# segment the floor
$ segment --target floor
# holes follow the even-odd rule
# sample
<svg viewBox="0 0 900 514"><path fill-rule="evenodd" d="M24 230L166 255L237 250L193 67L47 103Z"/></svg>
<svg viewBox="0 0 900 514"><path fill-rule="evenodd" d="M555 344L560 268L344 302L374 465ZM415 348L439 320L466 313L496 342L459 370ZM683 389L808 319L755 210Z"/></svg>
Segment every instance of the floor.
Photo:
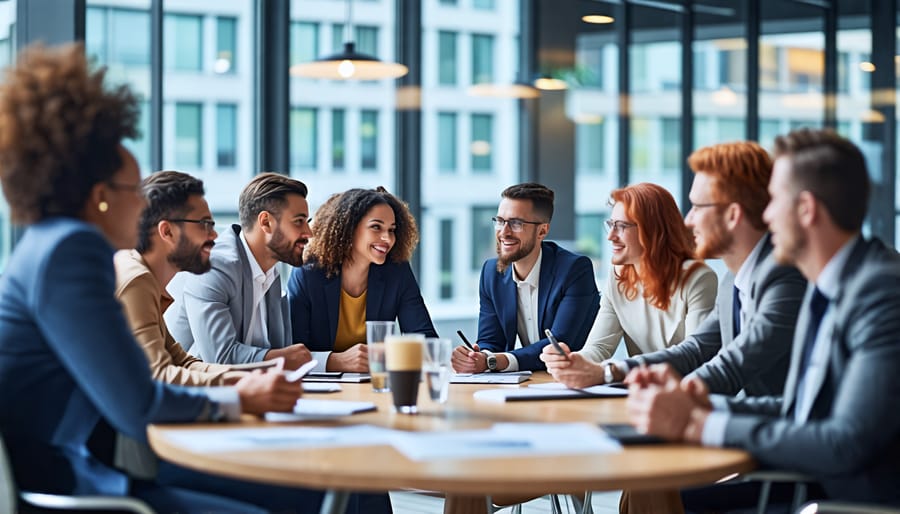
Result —
<svg viewBox="0 0 900 514"><path fill-rule="evenodd" d="M441 514L443 509L443 499L419 494L404 492L390 492L394 514ZM595 492L592 496L592 503L594 514L613 514L618 513L619 491L612 492ZM551 513L549 497L542 497L523 504L522 514ZM571 501L563 506L563 513L575 513ZM505 508L497 511L498 514L506 514L510 512L511 508Z"/></svg>

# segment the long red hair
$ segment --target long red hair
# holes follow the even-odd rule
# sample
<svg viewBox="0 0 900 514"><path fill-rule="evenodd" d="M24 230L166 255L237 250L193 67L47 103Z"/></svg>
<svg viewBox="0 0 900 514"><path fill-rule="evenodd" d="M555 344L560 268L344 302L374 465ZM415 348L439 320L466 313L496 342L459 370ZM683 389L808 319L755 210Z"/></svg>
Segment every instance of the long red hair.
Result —
<svg viewBox="0 0 900 514"><path fill-rule="evenodd" d="M676 291L702 263L698 261L683 273L682 268L685 261L694 258L694 243L691 233L686 227L673 197L666 189L651 183L640 183L615 190L611 194L612 201L623 204L626 214L637 226L639 240L644 250L640 260L640 276L633 265L625 265L615 274L618 290L630 300L636 299L639 283L643 288L643 297L652 305L662 310L667 310Z"/></svg>

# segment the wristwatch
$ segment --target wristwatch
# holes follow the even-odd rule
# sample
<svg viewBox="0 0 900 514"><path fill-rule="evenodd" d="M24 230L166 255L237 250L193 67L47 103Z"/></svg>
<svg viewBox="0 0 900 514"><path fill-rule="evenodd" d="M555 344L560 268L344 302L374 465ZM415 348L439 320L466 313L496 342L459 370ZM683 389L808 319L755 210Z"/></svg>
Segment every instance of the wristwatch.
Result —
<svg viewBox="0 0 900 514"><path fill-rule="evenodd" d="M612 361L608 361L604 367L604 383L611 383L615 382L615 377L614 373L615 365Z"/></svg>
<svg viewBox="0 0 900 514"><path fill-rule="evenodd" d="M497 371L497 359L495 355L491 352L484 350L482 350L486 357L486 361L487 369L492 372Z"/></svg>

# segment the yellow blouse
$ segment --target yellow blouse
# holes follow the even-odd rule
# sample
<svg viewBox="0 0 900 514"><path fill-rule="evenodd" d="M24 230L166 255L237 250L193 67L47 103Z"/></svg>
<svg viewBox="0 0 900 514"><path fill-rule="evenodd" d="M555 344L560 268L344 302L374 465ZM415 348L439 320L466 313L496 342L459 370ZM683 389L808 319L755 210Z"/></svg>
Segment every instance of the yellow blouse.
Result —
<svg viewBox="0 0 900 514"><path fill-rule="evenodd" d="M342 289L341 293L337 331L333 351L337 352L341 352L345 351L357 343L366 343L366 299L367 293L363 292L359 297L354 297L350 295Z"/></svg>

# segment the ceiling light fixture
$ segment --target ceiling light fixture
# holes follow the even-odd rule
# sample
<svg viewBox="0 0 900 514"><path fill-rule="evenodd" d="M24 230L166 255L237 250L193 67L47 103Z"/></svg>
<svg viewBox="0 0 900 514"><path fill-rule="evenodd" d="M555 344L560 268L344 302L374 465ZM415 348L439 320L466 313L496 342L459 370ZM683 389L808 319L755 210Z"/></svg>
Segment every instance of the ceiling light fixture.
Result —
<svg viewBox="0 0 900 514"><path fill-rule="evenodd" d="M344 47L342 52L313 61L294 65L290 67L290 74L297 77L340 80L376 80L402 77L408 73L408 68L403 64L381 61L373 56L357 52L352 37L353 0L347 0L347 20L344 27Z"/></svg>
<svg viewBox="0 0 900 514"><path fill-rule="evenodd" d="M595 24L611 24L616 20L612 17L607 15L592 14L590 15L586 15L582 17L582 21L586 23Z"/></svg>

